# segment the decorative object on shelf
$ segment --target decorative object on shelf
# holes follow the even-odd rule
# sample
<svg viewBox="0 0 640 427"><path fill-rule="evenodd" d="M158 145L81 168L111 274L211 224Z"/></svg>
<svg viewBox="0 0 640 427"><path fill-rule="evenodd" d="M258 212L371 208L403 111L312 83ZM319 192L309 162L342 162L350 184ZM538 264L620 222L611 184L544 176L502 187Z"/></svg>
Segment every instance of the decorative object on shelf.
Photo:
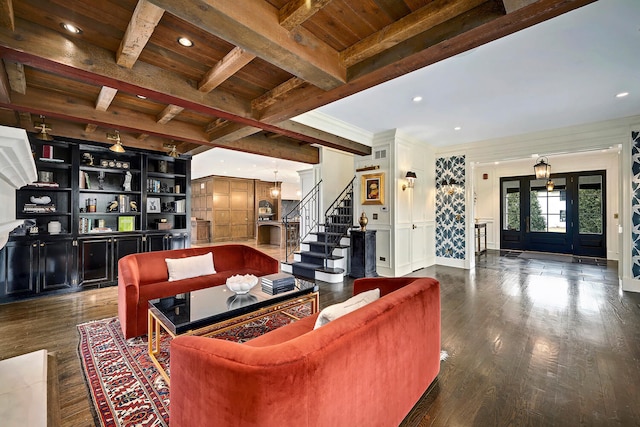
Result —
<svg viewBox="0 0 640 427"><path fill-rule="evenodd" d="M132 212L136 212L138 211L138 207L136 201L130 201L129 205Z"/></svg>
<svg viewBox="0 0 640 427"><path fill-rule="evenodd" d="M86 212L96 212L97 208L97 199L95 198L87 198L85 201L86 208Z"/></svg>
<svg viewBox="0 0 640 427"><path fill-rule="evenodd" d="M125 173L125 177L124 181L123 186L124 191L132 191L131 188L132 176L131 172L127 171Z"/></svg>
<svg viewBox="0 0 640 427"><path fill-rule="evenodd" d="M550 165L546 157L539 157L534 167L533 166L536 179L550 179Z"/></svg>
<svg viewBox="0 0 640 427"><path fill-rule="evenodd" d="M82 153L82 163L85 165L89 166L93 166L94 164L94 157L91 153L85 152L86 153Z"/></svg>
<svg viewBox="0 0 640 427"><path fill-rule="evenodd" d="M40 183L52 183L53 181L53 172L47 171L38 171L38 178Z"/></svg>
<svg viewBox="0 0 640 427"><path fill-rule="evenodd" d="M382 205L384 204L384 172L362 175L361 180L361 204L366 205L371 205L375 204Z"/></svg>
<svg viewBox="0 0 640 427"><path fill-rule="evenodd" d="M115 201L111 201L107 207L107 212L116 212L118 211L118 207L119 205L117 200L113 200Z"/></svg>
<svg viewBox="0 0 640 427"><path fill-rule="evenodd" d="M230 277L226 280L226 285L228 289L235 293L239 295L247 294L258 282L258 278L256 276L248 274L243 275L234 275Z"/></svg>
<svg viewBox="0 0 640 427"><path fill-rule="evenodd" d="M158 163L158 172L163 173L167 173L168 167L167 161L165 160L159 160Z"/></svg>
<svg viewBox="0 0 640 427"><path fill-rule="evenodd" d="M150 213L160 213L161 209L160 211L161 205L160 198L152 197L148 197L147 200L147 212Z"/></svg>
<svg viewBox="0 0 640 427"><path fill-rule="evenodd" d="M60 234L61 232L61 225L60 221L50 221L47 226L47 230L49 234Z"/></svg>
<svg viewBox="0 0 640 427"><path fill-rule="evenodd" d="M114 134L107 133L107 139L114 141L116 142L110 147L109 148L110 150L119 153L124 153L125 151L124 147L122 146L121 141L120 135L118 130L116 130Z"/></svg>
<svg viewBox="0 0 640 427"><path fill-rule="evenodd" d="M119 216L118 219L118 231L134 231L135 229L135 217L131 216Z"/></svg>
<svg viewBox="0 0 640 427"><path fill-rule="evenodd" d="M174 188L175 193L180 193L181 191L181 186L178 184L176 184Z"/></svg>
<svg viewBox="0 0 640 427"><path fill-rule="evenodd" d="M104 171L100 171L98 177L98 189L100 190L104 190L104 183L105 175Z"/></svg>
<svg viewBox="0 0 640 427"><path fill-rule="evenodd" d="M402 189L404 191L408 188L414 188L415 181L417 177L415 172L409 171L406 172L405 179L407 180L407 184L403 184Z"/></svg>
<svg viewBox="0 0 640 427"><path fill-rule="evenodd" d="M366 227L368 223L368 219L365 212L363 211L359 219L360 229L360 231L366 231Z"/></svg>
<svg viewBox="0 0 640 427"><path fill-rule="evenodd" d="M49 125L45 123L45 117L44 115L40 115L41 122L34 125L35 129L40 131L36 137L38 139L46 141L51 141L54 139L47 133L52 130L50 126Z"/></svg>
<svg viewBox="0 0 640 427"><path fill-rule="evenodd" d="M33 204L40 205L45 205L51 203L51 197L46 195L38 197L34 196L30 196L30 200Z"/></svg>
<svg viewBox="0 0 640 427"><path fill-rule="evenodd" d="M180 154L177 152L177 148L176 144L164 144L164 147L169 149L168 155L173 158L179 158Z"/></svg>
<svg viewBox="0 0 640 427"><path fill-rule="evenodd" d="M270 187L270 196L275 199L277 199L280 194L280 190L277 184L277 175L278 171L276 169L274 172L274 185L271 189Z"/></svg>
<svg viewBox="0 0 640 427"><path fill-rule="evenodd" d="M173 228L172 224L168 222L169 221L165 218L160 218L155 220L155 226L157 230L169 230Z"/></svg>

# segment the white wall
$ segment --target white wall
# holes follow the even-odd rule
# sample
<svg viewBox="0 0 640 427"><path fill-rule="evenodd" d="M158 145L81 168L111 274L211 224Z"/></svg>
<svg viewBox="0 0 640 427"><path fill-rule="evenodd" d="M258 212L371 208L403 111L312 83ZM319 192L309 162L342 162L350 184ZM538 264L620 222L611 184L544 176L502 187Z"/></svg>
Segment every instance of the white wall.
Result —
<svg viewBox="0 0 640 427"><path fill-rule="evenodd" d="M354 162L354 155L321 146L320 156L321 160L320 166L320 174L323 182L322 187L322 211L324 212L339 195L353 178L354 174L353 166Z"/></svg>

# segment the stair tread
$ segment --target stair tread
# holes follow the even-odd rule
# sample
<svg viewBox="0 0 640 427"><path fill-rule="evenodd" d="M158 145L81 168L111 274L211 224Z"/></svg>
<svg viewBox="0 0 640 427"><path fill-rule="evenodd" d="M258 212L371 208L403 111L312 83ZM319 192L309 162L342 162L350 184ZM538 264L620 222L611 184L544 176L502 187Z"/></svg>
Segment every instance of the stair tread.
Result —
<svg viewBox="0 0 640 427"><path fill-rule="evenodd" d="M324 253L309 251L300 251L302 252L298 252L298 254L303 255L324 259L325 258L325 254ZM345 257L329 254L326 258L326 259L333 260L343 259Z"/></svg>
<svg viewBox="0 0 640 427"><path fill-rule="evenodd" d="M300 262L291 263L292 267L298 266L298 267L321 272L332 274L340 274L344 273L344 269L340 268L323 267L315 264Z"/></svg>
<svg viewBox="0 0 640 427"><path fill-rule="evenodd" d="M326 242L310 241L306 241L301 243L304 244L313 245L311 244L326 246L327 244ZM332 247L342 249L351 247L348 245L344 245L340 244L334 245L332 243Z"/></svg>

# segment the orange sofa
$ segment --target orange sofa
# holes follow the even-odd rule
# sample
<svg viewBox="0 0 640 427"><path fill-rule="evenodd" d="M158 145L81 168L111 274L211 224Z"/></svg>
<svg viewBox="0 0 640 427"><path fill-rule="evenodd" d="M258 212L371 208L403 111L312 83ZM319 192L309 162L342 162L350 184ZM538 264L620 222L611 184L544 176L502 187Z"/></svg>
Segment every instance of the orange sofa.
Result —
<svg viewBox="0 0 640 427"><path fill-rule="evenodd" d="M279 261L249 246L231 244L216 246L138 253L125 256L118 261L118 313L123 333L126 339L146 334L148 327L148 301L204 288L225 284L227 278L236 274L252 274L258 277L279 272ZM206 254L212 252L216 273L212 274L168 282L169 275L165 258L177 259Z"/></svg>
<svg viewBox="0 0 640 427"><path fill-rule="evenodd" d="M440 372L440 286L434 278L365 278L354 281L354 294L379 287L381 298L314 330L317 314L270 332L243 344L196 336L179 336L172 341L170 349L171 395L170 427L231 426L249 426L272 427L295 426L307 427L398 426Z"/></svg>

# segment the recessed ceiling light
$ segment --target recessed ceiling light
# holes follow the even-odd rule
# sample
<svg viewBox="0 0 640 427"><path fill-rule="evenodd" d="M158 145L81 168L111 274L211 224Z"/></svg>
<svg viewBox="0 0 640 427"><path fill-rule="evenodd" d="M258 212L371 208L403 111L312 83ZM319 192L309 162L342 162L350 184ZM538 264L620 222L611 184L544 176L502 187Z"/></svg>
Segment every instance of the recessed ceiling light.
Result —
<svg viewBox="0 0 640 427"><path fill-rule="evenodd" d="M81 34L82 32L82 30L78 27L72 24L66 23L60 23L61 27L67 31L74 34Z"/></svg>
<svg viewBox="0 0 640 427"><path fill-rule="evenodd" d="M629 95L629 92L623 92L616 94L616 96L617 98L621 98L625 97Z"/></svg>
<svg viewBox="0 0 640 427"><path fill-rule="evenodd" d="M414 96L412 99L412 101L417 103L422 101L423 99L423 97L421 96Z"/></svg>
<svg viewBox="0 0 640 427"><path fill-rule="evenodd" d="M494 163L495 165L499 165L501 163L499 161L495 161Z"/></svg>
<svg viewBox="0 0 640 427"><path fill-rule="evenodd" d="M177 40L180 45L187 47L192 47L194 43L189 39L185 37L179 37Z"/></svg>
<svg viewBox="0 0 640 427"><path fill-rule="evenodd" d="M139 95L135 95L140 99L146 99L146 96L138 94Z"/></svg>
<svg viewBox="0 0 640 427"><path fill-rule="evenodd" d="M460 126L457 126L453 128L455 129L453 130L458 131L462 129Z"/></svg>

